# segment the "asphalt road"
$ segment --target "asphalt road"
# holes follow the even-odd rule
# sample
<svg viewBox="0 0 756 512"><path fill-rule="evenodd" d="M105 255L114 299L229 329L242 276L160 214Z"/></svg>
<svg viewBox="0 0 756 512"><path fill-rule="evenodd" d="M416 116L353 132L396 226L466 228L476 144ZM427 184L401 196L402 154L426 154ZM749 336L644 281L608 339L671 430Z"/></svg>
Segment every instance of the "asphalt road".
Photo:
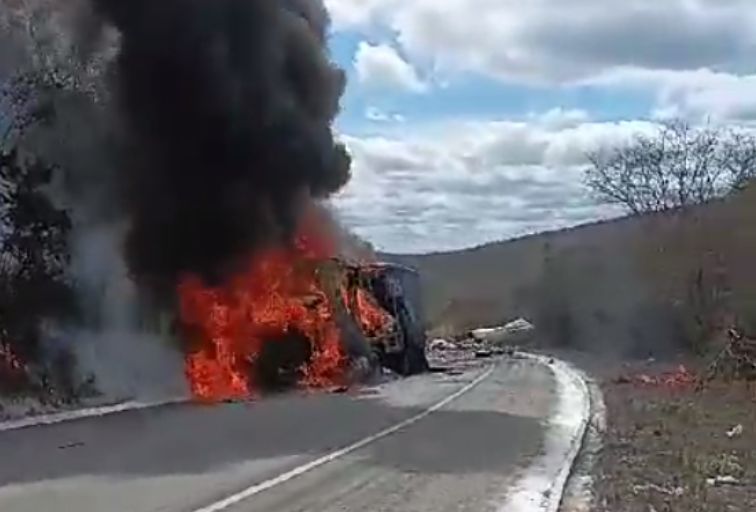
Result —
<svg viewBox="0 0 756 512"><path fill-rule="evenodd" d="M554 382L549 370L529 361L505 360L466 365L457 375L432 374L394 382L352 394L287 395L253 403L216 406L170 406L54 425L0 433L0 512L117 512L322 511L391 511L428 512L497 510L514 480L542 448L544 420L554 404ZM456 399L429 413L431 407L463 391Z"/></svg>

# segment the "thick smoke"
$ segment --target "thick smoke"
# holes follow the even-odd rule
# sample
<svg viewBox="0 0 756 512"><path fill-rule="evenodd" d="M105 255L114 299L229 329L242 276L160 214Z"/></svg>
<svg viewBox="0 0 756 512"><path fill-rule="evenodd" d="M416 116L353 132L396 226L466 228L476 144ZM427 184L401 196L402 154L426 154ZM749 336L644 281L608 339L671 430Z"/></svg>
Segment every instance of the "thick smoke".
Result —
<svg viewBox="0 0 756 512"><path fill-rule="evenodd" d="M349 179L350 160L344 148L335 142L331 127L345 83L344 74L329 62L325 48L328 18L321 0L92 0L98 13L121 32L120 52L112 68L126 142L118 158L121 198L131 226L127 238L127 257L132 273L144 283L168 290L184 272L198 273L209 279L222 277L233 265L263 244L285 242L292 234L299 214L310 198L323 198L341 188Z"/></svg>
<svg viewBox="0 0 756 512"><path fill-rule="evenodd" d="M120 252L123 231L119 225L102 224L90 225L79 229L73 242L73 261L72 274L76 279L83 311L86 315L84 325L69 333L69 339L74 340L72 350L82 371L94 375L97 388L106 400L138 398L143 399L162 399L186 396L188 392L183 373L183 359L160 316L140 294L130 279Z"/></svg>

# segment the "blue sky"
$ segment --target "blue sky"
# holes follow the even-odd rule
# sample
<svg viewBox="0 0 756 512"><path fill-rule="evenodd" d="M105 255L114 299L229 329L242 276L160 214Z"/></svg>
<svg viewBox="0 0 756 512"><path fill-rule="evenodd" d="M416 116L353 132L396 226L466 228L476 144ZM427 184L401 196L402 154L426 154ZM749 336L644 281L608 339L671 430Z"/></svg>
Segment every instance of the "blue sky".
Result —
<svg viewBox="0 0 756 512"><path fill-rule="evenodd" d="M652 130L660 120L674 117L725 124L752 124L756 111L756 15L756 1L670 0L626 0L607 9L606 0L577 0L568 4L559 0L444 0L325 0L333 21L330 45L333 59L346 71L349 81L335 129L352 153L354 180L334 201L347 225L382 249L403 252L425 252L454 249L580 223L622 213L616 206L599 204L581 184L586 152L622 143L636 133Z"/></svg>
<svg viewBox="0 0 756 512"><path fill-rule="evenodd" d="M348 75L348 88L342 100L342 111L337 122L338 130L354 134L379 133L385 128L384 123L369 119L365 114L372 108L384 113L397 113L417 124L452 120L491 119L527 119L529 115L550 110L557 106L567 110L581 110L590 113L595 120L612 120L646 116L655 102L651 91L615 90L589 85L579 85L555 87L502 82L477 73L462 73L449 79L448 84L437 86L427 93L419 94L402 89L370 88L360 83L354 64L359 42L375 38L364 39L359 32L345 31L333 33L330 44L333 59Z"/></svg>

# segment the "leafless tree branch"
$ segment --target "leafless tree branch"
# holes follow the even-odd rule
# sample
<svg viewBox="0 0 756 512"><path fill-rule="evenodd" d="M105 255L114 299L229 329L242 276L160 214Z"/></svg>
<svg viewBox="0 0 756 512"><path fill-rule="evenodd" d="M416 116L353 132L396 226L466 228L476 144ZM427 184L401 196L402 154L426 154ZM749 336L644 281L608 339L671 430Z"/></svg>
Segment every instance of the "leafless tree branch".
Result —
<svg viewBox="0 0 756 512"><path fill-rule="evenodd" d="M756 138L749 133L707 126L694 128L684 121L677 120L662 124L654 135L639 134L626 144L601 150L588 155L589 167L585 173L585 183L601 200L622 205L634 214L652 211L663 211L705 202L743 188L756 174Z"/></svg>

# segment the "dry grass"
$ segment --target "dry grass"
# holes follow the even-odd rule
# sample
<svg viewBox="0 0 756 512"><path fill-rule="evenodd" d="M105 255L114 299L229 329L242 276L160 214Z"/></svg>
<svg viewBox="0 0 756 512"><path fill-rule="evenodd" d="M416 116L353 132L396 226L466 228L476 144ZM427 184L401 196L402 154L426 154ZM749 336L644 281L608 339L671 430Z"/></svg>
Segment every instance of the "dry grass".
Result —
<svg viewBox="0 0 756 512"><path fill-rule="evenodd" d="M749 511L756 510L756 404L753 390L742 383L728 384L716 383L700 394L692 390L676 391L659 388L641 388L628 384L621 385L607 381L603 386L607 405L609 426L600 462L597 483L597 510L601 512L688 512ZM737 485L711 485L707 480L727 476L737 479ZM741 435L729 439L726 433L738 424L744 427Z"/></svg>

